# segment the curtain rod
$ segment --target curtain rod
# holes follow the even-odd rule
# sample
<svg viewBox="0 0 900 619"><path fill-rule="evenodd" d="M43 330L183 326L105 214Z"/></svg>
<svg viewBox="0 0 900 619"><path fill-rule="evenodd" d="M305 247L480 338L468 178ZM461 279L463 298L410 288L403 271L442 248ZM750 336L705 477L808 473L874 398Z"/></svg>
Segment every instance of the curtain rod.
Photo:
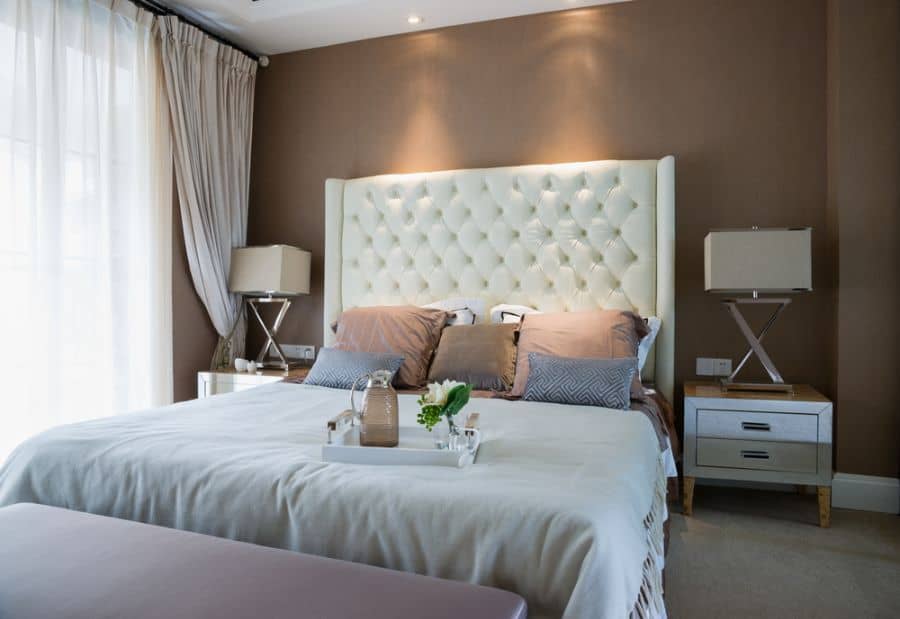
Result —
<svg viewBox="0 0 900 619"><path fill-rule="evenodd" d="M249 57L255 61L259 62L260 56L238 45L211 31L206 27L187 17L181 13L159 3L153 0L129 0L134 4L157 15L169 15L174 16L194 27L200 30L208 36L221 43L234 48Z"/></svg>

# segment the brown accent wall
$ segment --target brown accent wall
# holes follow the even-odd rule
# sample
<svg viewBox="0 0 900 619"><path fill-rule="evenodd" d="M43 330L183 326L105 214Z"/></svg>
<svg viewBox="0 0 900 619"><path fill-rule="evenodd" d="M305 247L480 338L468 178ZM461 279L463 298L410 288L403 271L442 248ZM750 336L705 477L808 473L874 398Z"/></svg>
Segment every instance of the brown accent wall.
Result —
<svg viewBox="0 0 900 619"><path fill-rule="evenodd" d="M196 292L190 275L184 243L184 237L177 193L173 188L173 354L174 398L176 402L191 399L197 397L197 371L208 370L218 337Z"/></svg>
<svg viewBox="0 0 900 619"><path fill-rule="evenodd" d="M711 227L752 226L814 226L814 293L799 296L770 333L766 344L787 380L808 382L828 394L833 392L834 327L833 239L826 231L826 5L818 0L641 1L474 24L274 56L258 76L255 113L249 243L291 243L314 252L312 294L296 303L283 328L282 342L321 344L324 179L456 168L615 158L653 158L672 153L676 156L677 233L676 380L693 378L695 356L739 357L744 349L739 333L715 297L703 293L702 238ZM251 351L261 343L257 334L250 337ZM757 364L747 376L761 375Z"/></svg>
<svg viewBox="0 0 900 619"><path fill-rule="evenodd" d="M836 442L838 469L845 472L896 477L900 466L900 381L897 377L896 362L900 340L900 172L900 65L898 38L900 31L900 4L893 0L831 0L828 4L828 216L838 249L833 262L838 275L835 355L833 361L837 415Z"/></svg>

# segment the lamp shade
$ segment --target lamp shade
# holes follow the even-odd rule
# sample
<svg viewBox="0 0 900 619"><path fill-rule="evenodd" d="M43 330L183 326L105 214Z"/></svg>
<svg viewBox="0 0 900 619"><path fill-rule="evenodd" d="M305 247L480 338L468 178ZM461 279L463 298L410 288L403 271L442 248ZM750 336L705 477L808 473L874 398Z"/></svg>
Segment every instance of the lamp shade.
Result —
<svg viewBox="0 0 900 619"><path fill-rule="evenodd" d="M289 296L309 293L310 283L311 256L309 252L287 245L273 245L267 246L236 248L232 251L229 289L234 293L280 296Z"/></svg>
<svg viewBox="0 0 900 619"><path fill-rule="evenodd" d="M811 228L775 228L763 229L712 230L705 238L705 291L722 292L756 291L761 292L786 292L807 291L812 289L811 272Z"/></svg>

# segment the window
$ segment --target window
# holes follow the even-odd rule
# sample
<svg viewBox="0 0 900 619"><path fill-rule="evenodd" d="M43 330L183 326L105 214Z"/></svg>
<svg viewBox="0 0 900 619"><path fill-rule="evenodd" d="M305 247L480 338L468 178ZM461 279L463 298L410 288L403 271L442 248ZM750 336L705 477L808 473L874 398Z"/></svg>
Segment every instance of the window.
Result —
<svg viewBox="0 0 900 619"><path fill-rule="evenodd" d="M5 329L4 367L0 372L0 459L25 437L54 425L171 402L171 190L169 136L150 15L131 4L111 1L21 0L0 7L0 296L0 328Z"/></svg>

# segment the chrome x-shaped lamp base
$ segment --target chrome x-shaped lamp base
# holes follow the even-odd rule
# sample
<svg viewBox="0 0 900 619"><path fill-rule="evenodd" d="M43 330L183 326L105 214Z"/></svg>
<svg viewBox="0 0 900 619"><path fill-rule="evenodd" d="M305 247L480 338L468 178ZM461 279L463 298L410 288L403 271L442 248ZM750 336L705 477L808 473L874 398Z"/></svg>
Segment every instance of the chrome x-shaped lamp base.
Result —
<svg viewBox="0 0 900 619"><path fill-rule="evenodd" d="M762 345L762 340L776 319L792 300L788 298L755 298L726 299L722 302L734 319L750 347L731 375L722 380L723 387L730 390L780 391L787 392L793 392L793 385L786 384L769 356ZM774 304L778 306L758 334L754 334L738 307L742 304ZM772 383L751 383L734 381L737 375L754 353L758 358L770 377Z"/></svg>
<svg viewBox="0 0 900 619"><path fill-rule="evenodd" d="M276 339L276 335L291 304L291 299L283 297L256 297L246 299L246 302L267 336L266 341L259 353L256 360L257 364L263 367L278 368L288 371L292 367L299 365L299 362L289 362ZM269 304L272 303L281 303L281 307L271 328L267 326L261 315L257 306L261 304ZM279 361L267 361L266 357L271 347L274 349Z"/></svg>

